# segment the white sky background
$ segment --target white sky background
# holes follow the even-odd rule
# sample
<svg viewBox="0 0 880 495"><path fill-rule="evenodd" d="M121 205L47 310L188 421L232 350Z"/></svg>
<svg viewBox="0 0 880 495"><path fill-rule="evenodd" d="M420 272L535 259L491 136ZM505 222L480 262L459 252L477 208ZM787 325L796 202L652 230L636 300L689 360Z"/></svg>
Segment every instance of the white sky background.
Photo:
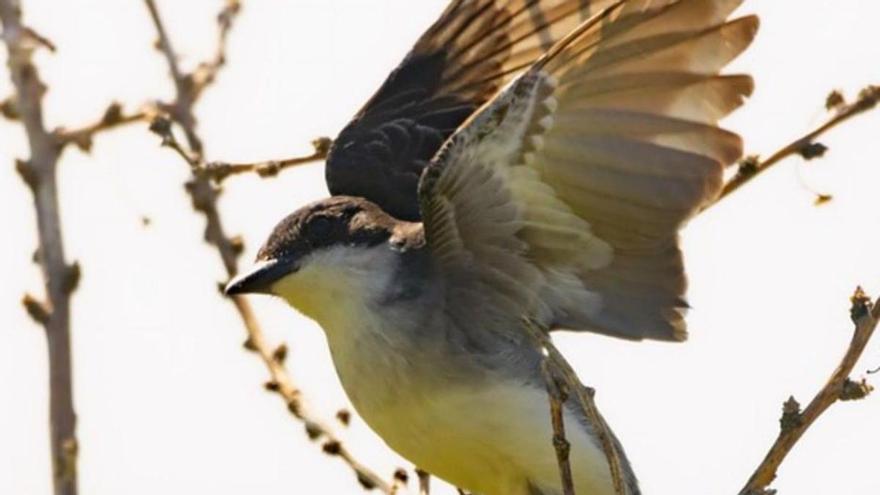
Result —
<svg viewBox="0 0 880 495"><path fill-rule="evenodd" d="M81 493L93 495L176 493L240 494L361 493L349 469L311 445L278 398L260 388L267 375L258 359L240 349L245 334L233 307L218 296L214 285L224 276L217 254L201 241L203 218L193 212L182 188L188 168L140 124L98 137L91 157L69 148L59 170L67 255L81 262L83 278L72 305L76 404L79 415ZM781 403L791 393L805 404L834 368L851 335L847 298L858 283L880 294L878 186L880 182L880 110L848 123L822 140L830 149L827 158L806 165L792 158L689 225L684 235L691 285L690 341L680 345L622 342L581 333L557 338L585 382L597 388L600 407L623 442L647 494L736 494L777 434ZM209 158L246 161L307 153L312 137L335 134L370 95L445 4L446 0L247 1L229 44L228 66L197 108ZM879 4L873 0L748 1L742 11L759 13L763 26L755 44L731 69L753 73L757 83L756 95L726 123L744 136L749 152L767 153L824 120L823 100L831 88L842 88L849 97L867 83L880 83ZM47 368L43 331L27 318L19 302L25 291L42 294L38 269L29 262L37 241L30 194L13 169L12 158L28 156L20 126L3 121L0 125L0 383L0 494L50 494L47 419ZM150 46L155 36L142 2L23 0L27 22L58 45L57 54L41 53L36 60L51 89L45 101L48 125L77 125L97 118L111 98L133 107L151 98L171 96L164 62ZM862 402L837 404L811 429L782 468L776 487L784 494L878 493L877 458L880 435L880 395ZM326 195L321 164L290 170L277 179L233 178L227 184L222 209L229 231L247 239L246 263L278 219L303 204ZM290 368L310 404L330 419L337 408L347 406L319 329L275 300L253 299L269 334L290 344ZM159 1L186 68L212 53L219 0ZM342 435L358 457L384 474L403 464L358 420ZM880 365L880 343L866 351L858 372ZM817 209L806 186L835 195L834 201ZM5 70L0 70L0 97L11 91ZM435 482L435 494L454 493Z"/></svg>

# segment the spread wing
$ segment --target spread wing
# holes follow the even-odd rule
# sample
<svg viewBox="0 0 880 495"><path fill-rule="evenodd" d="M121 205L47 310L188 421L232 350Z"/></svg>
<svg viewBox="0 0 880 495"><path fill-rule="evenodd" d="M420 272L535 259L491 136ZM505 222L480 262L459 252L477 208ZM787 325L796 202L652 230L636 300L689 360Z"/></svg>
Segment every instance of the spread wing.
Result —
<svg viewBox="0 0 880 495"><path fill-rule="evenodd" d="M417 189L421 172L443 143L459 126L515 76L529 66L557 41L570 32L600 6L611 0L454 0L442 15L418 41L411 51L354 119L338 136L328 158L325 171L328 188L332 194L364 197L377 204L390 214L404 220L419 220Z"/></svg>
<svg viewBox="0 0 880 495"><path fill-rule="evenodd" d="M447 299L460 315L491 329L509 332L511 316L530 316L553 328L593 331L630 339L684 340L685 280L677 232L684 222L721 192L723 168L740 158L742 146L738 136L715 126L717 121L739 106L753 89L750 77L718 75L719 71L749 45L759 25L754 16L725 21L742 0L631 0L611 5L573 32L458 131L426 169L419 190L427 242L447 278Z"/></svg>

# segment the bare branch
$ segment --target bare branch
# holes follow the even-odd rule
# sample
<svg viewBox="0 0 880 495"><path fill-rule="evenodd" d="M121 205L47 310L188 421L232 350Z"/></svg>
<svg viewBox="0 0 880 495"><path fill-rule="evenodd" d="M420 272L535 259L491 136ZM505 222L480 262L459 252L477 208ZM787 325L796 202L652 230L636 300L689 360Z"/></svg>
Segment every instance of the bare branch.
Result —
<svg viewBox="0 0 880 495"><path fill-rule="evenodd" d="M569 457L570 451L570 443L566 440L563 412L563 405L568 397L568 391L565 383L560 381L552 372L549 360L545 359L541 364L542 375L547 388L550 405L552 427L554 432L553 441L559 467L563 491L563 495L575 495L573 479Z"/></svg>
<svg viewBox="0 0 880 495"><path fill-rule="evenodd" d="M800 413L800 406L793 397L786 401L780 422L781 428L780 434L769 450L767 454L741 491L739 495L767 495L774 492L767 488L775 478L780 465L808 428L832 405L840 400L852 400L865 397L872 389L863 381L857 382L850 380L849 376L872 336L880 320L880 299L872 303L861 288L857 288L852 298L851 317L855 325L854 333L846 353L826 384L811 401L804 411Z"/></svg>
<svg viewBox="0 0 880 495"><path fill-rule="evenodd" d="M321 137L312 141L314 152L306 156L250 163L241 163L211 162L204 165L205 171L215 182L220 183L229 176L250 173L255 173L264 178L276 176L282 170L312 162L326 159L332 142L329 137Z"/></svg>
<svg viewBox="0 0 880 495"><path fill-rule="evenodd" d="M161 18L154 0L144 0L159 37L157 46L166 60L175 87L176 95L174 102L170 104L160 104L161 109L169 113L174 121L179 123L184 130L189 146L196 155L201 156L203 149L202 143L196 133L196 120L193 113L193 108L198 96L204 88L204 84L197 91L193 81L192 74L182 72L178 63L177 57Z"/></svg>
<svg viewBox="0 0 880 495"><path fill-rule="evenodd" d="M240 0L226 0L226 4L217 17L217 22L219 27L215 53L212 59L206 62L201 63L192 75L192 79L194 98L197 99L201 91L211 84L212 84L221 68L225 65L226 59L227 39L235 20L241 9Z"/></svg>
<svg viewBox="0 0 880 495"><path fill-rule="evenodd" d="M116 102L112 102L105 110L99 120L79 128L69 129L62 128L56 129L53 133L61 146L72 144L81 150L87 152L91 150L93 139L99 133L129 124L147 120L147 112L143 111L139 111L131 113L124 113L121 105Z"/></svg>
<svg viewBox="0 0 880 495"><path fill-rule="evenodd" d="M322 137L313 141L314 152L307 156L251 163L241 163L235 164L224 162L215 162L205 163L201 157L187 151L174 135L172 123L168 115L157 115L151 121L150 130L162 138L162 145L171 148L190 166L194 175L202 179L209 179L219 185L229 176L251 173L255 173L261 177L266 178L275 176L282 170L326 158L332 141L328 138Z"/></svg>
<svg viewBox="0 0 880 495"><path fill-rule="evenodd" d="M68 129L60 126L51 133L61 149L71 144L76 146L83 152L91 151L93 140L96 135L126 125L147 120L148 112L142 110L130 113L123 112L122 105L117 102L112 102L107 107L100 118L93 122L78 128ZM7 119L15 121L20 119L17 99L14 95L0 101L0 114Z"/></svg>
<svg viewBox="0 0 880 495"><path fill-rule="evenodd" d="M574 391L574 397L590 423L594 427L609 466L616 495L628 495L624 479L621 458L609 428L594 402L593 391L582 384L574 371L552 342L547 331L531 319L524 318L524 326L537 349L541 351L543 356L542 367L546 369L545 378L552 378L551 383L547 383L551 404L551 413L553 403L559 399L554 397L553 390L561 385L569 392ZM569 472L568 477L572 475L567 467L567 453L560 451L562 442L568 443L561 427L554 419L554 437L553 441L560 467L562 479L566 478L566 468Z"/></svg>
<svg viewBox="0 0 880 495"><path fill-rule="evenodd" d="M756 156L746 157L741 163L737 174L726 183L719 198L707 208L719 202L776 164L793 155L798 154L806 159L810 159L822 156L827 149L823 144L816 142L817 138L833 128L852 118L876 107L880 99L880 86L871 85L861 90L856 101L847 105L839 92L833 91L826 100L826 108L835 109L835 115L826 122L812 131L784 146L766 159L761 160ZM820 202L827 201L827 197L819 197Z"/></svg>
<svg viewBox="0 0 880 495"><path fill-rule="evenodd" d="M232 21L241 8L237 1L229 1L218 18L220 31L219 44L214 61L200 65L201 76L183 73L177 63L175 53L154 0L144 0L159 37L159 47L167 62L176 90L176 97L173 102L158 105L160 109L168 113L168 118L160 116L152 120L150 129L161 136L165 145L176 151L191 168L192 175L186 186L194 208L206 217L205 240L216 248L223 262L227 275L230 279L237 273L237 261L242 249L241 241L226 234L217 206L220 190L212 181L203 160L204 150L202 142L197 133L193 107L201 93L215 78L225 59L225 45ZM355 459L329 427L315 415L309 412L302 402L300 391L294 385L284 365L285 347L270 347L248 301L243 296L231 296L232 300L247 330L246 348L259 354L271 375L266 389L277 392L284 400L290 412L304 423L309 437L314 440L321 439L323 452L341 459L353 470L362 486L367 489L376 488L386 494L392 493L392 485ZM188 149L175 139L171 123L176 123L184 130Z"/></svg>
<svg viewBox="0 0 880 495"><path fill-rule="evenodd" d="M42 98L46 90L31 59L33 51L40 47L55 49L49 41L21 23L21 11L18 3L12 0L0 0L0 18L3 28L2 37L8 52L7 64L15 91L15 112L25 128L29 144L30 159L16 162L17 170L31 190L37 217L39 245L39 259L44 280L45 300L41 301L27 294L23 300L26 310L44 329L48 345L50 410L49 415L54 494L59 495L75 495L77 491L77 468L78 442L76 436L76 416L73 403L71 352L70 343L70 299L79 279L80 269L78 264L68 264L65 257L57 192L57 165L62 147L53 134L46 130L43 119Z"/></svg>

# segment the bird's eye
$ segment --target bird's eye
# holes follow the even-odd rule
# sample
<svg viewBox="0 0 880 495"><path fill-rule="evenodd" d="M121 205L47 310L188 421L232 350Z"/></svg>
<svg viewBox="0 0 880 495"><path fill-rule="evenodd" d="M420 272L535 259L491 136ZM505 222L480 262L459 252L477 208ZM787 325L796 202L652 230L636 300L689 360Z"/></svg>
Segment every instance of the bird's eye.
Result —
<svg viewBox="0 0 880 495"><path fill-rule="evenodd" d="M328 237L331 233L332 225L328 218L320 217L312 221L309 229L311 237L316 238L322 239Z"/></svg>

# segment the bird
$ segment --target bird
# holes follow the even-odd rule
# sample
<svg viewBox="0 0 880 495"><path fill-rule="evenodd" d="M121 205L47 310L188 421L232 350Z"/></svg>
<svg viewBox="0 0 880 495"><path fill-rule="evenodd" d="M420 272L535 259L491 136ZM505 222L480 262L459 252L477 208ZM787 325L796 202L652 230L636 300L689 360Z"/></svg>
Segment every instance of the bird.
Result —
<svg viewBox="0 0 880 495"><path fill-rule="evenodd" d="M542 355L522 329L525 318L545 329L592 332L629 340L685 341L686 278L677 234L686 222L721 195L726 168L742 156L740 136L718 126L718 121L742 105L754 89L749 75L721 73L722 69L750 45L760 24L754 14L733 18L742 0L453 0L333 143L324 169L330 197L302 207L279 222L259 251L254 266L228 283L228 295L267 294L279 297L323 328L337 374L356 411L389 447L424 470L476 495L562 495L564 488L555 456L546 388L541 373ZM594 423L569 399L563 406L575 493L582 495L611 495L617 493ZM625 494L639 495L639 483L618 439L613 439L620 455Z"/></svg>

